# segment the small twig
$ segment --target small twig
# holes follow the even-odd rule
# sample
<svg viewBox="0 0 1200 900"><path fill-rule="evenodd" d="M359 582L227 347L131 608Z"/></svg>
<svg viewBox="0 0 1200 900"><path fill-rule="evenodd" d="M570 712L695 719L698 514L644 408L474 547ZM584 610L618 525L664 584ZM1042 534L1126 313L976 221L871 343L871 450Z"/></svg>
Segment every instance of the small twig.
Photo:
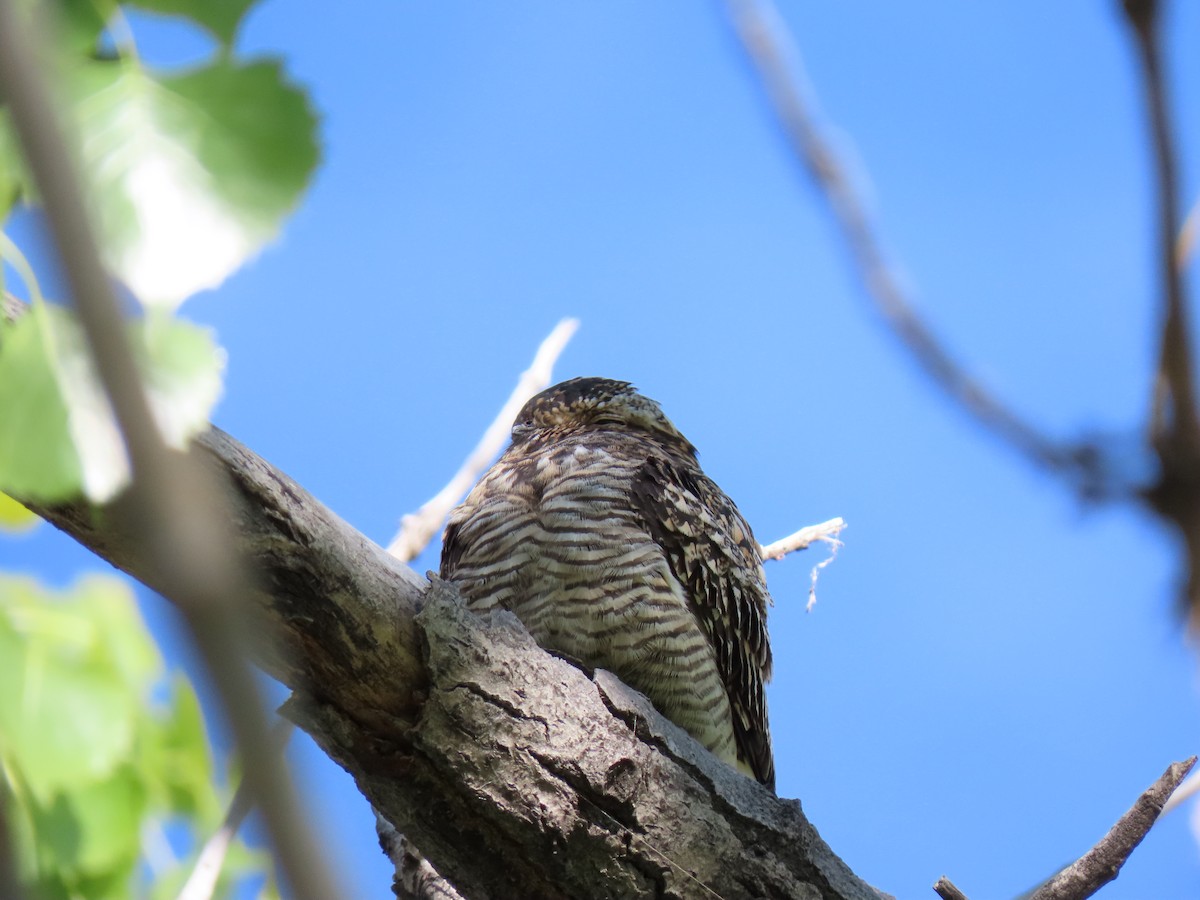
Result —
<svg viewBox="0 0 1200 900"><path fill-rule="evenodd" d="M309 833L283 770L269 748L260 691L245 653L250 631L239 623L249 580L227 537L227 518L217 508L224 498L194 457L175 453L167 447L153 417L110 280L101 262L77 170L70 155L41 60L49 57L36 17L19 14L14 0L0 0L0 86L26 162L34 177L87 342L130 459L134 479L120 510L144 547L157 588L179 606L237 741L247 782L262 812L277 862L294 897L315 900L341 895L323 862L319 847Z"/></svg>
<svg viewBox="0 0 1200 900"><path fill-rule="evenodd" d="M484 469L492 462L507 440L516 415L530 398L550 385L555 362L579 326L578 319L567 318L560 321L553 330L541 343L529 368L522 373L514 390L481 439L462 466L442 490L413 513L403 516L401 528L388 547L388 552L404 562L409 562L420 554L454 507L470 489Z"/></svg>
<svg viewBox="0 0 1200 900"><path fill-rule="evenodd" d="M933 885L933 890L944 900L967 900L967 896L960 891L947 877L943 876Z"/></svg>
<svg viewBox="0 0 1200 900"><path fill-rule="evenodd" d="M210 900L214 895L228 850L232 844L241 825L253 808L253 798L244 778L236 790L220 827L206 841L186 882L177 896L177 900ZM277 752L282 753L294 728L291 722L280 720L273 729L271 739Z"/></svg>
<svg viewBox="0 0 1200 900"><path fill-rule="evenodd" d="M764 560L777 560L794 551L806 549L814 542L821 541L829 544L831 549L830 556L813 566L810 575L810 587L805 611L811 612L816 602L816 590L818 578L821 571L836 559L839 549L845 544L837 537L847 526L842 518L838 517L822 523L805 527L784 538L760 547L760 552Z"/></svg>
<svg viewBox="0 0 1200 900"><path fill-rule="evenodd" d="M760 545L760 552L763 560L778 560L793 552L806 549L814 542L822 541L837 545L842 542L837 540L839 533L847 527L843 518L837 517L815 525L806 526L783 538L766 545Z"/></svg>
<svg viewBox="0 0 1200 900"><path fill-rule="evenodd" d="M728 7L738 35L757 70L797 158L803 163L828 203L853 258L857 272L878 309L895 334L930 377L979 422L1042 467L1057 470L1084 467L1084 456L1060 447L999 402L958 364L918 315L902 281L887 262L877 230L843 163L816 123L810 89L800 78L798 53L774 7L764 0L728 0Z"/></svg>
<svg viewBox="0 0 1200 900"><path fill-rule="evenodd" d="M1095 894L1102 886L1115 878L1131 853L1143 839L1162 813L1165 803L1195 764L1196 756L1184 761L1171 764L1161 777L1137 799L1133 805L1095 846L1077 861L1058 873L1028 896L1027 900L1082 900Z"/></svg>

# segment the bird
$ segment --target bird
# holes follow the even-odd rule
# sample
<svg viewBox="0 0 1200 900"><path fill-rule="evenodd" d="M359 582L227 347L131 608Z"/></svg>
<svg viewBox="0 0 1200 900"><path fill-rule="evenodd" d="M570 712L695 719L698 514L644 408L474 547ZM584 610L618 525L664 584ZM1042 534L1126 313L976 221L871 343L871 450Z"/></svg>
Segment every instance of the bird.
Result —
<svg viewBox="0 0 1200 900"><path fill-rule="evenodd" d="M764 688L773 668L766 623L769 598L758 542L735 504L700 468L696 450L663 413L658 403L642 395L629 382L584 376L553 385L527 401L513 423L510 445L450 516L443 539L440 575L457 585L473 611L511 610L541 646L592 668L605 668L647 697L657 710L727 763L774 791L775 773Z"/></svg>

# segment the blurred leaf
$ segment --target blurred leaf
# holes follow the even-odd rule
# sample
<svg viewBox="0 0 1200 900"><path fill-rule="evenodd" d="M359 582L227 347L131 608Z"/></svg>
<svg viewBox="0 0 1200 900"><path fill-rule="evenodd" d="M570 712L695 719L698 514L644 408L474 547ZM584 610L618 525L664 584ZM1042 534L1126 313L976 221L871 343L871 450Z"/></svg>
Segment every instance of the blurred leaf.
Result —
<svg viewBox="0 0 1200 900"><path fill-rule="evenodd" d="M0 223L5 219L19 200L28 198L32 193L32 181L24 165L7 111L0 105Z"/></svg>
<svg viewBox="0 0 1200 900"><path fill-rule="evenodd" d="M207 427L210 414L220 396L225 359L223 351L217 345L212 331L182 320L151 314L133 326L132 336L146 382L152 407L167 442L178 449L184 449L191 438Z"/></svg>
<svg viewBox="0 0 1200 900"><path fill-rule="evenodd" d="M37 308L6 329L0 352L0 490L19 496L54 501L84 493L95 502L107 501L128 482L129 470L125 450L108 401L96 379L87 346L77 322L67 311L48 305ZM141 366L152 406L167 443L182 450L190 438L205 428L219 394L224 358L210 331L186 322L165 317L153 317L130 323L130 337Z"/></svg>
<svg viewBox="0 0 1200 900"><path fill-rule="evenodd" d="M117 0L58 0L62 42L67 50L82 55L90 54L95 50L99 38L118 6Z"/></svg>
<svg viewBox="0 0 1200 900"><path fill-rule="evenodd" d="M85 169L92 177L93 205L102 227L107 258L115 273L148 305L171 308L196 291L216 286L276 234L285 215L296 205L317 163L316 120L304 92L285 83L278 63L262 62L244 65L221 61L188 73L156 79L132 60L93 62L80 71L76 84Z"/></svg>
<svg viewBox="0 0 1200 900"><path fill-rule="evenodd" d="M215 829L223 814L224 808L213 789L213 764L201 709L194 689L188 680L178 675L172 680L170 712L165 721L156 724L144 743L142 757L144 771L156 773L151 788L159 805L177 814L193 819L200 828Z"/></svg>
<svg viewBox="0 0 1200 900"><path fill-rule="evenodd" d="M83 478L83 471L72 441L67 409L53 360L53 354L60 352L51 346L53 328L48 322L56 315L47 308L45 317L35 313L26 315L4 331L4 340L0 348L0 489L12 494L51 501L62 500L79 493Z"/></svg>
<svg viewBox="0 0 1200 900"><path fill-rule="evenodd" d="M238 26L247 11L257 0L131 0L129 5L150 11L189 18L207 29L226 45L232 45Z"/></svg>
<svg viewBox="0 0 1200 900"><path fill-rule="evenodd" d="M115 874L127 881L140 852L140 828L146 805L146 794L138 774L131 766L124 765L104 779L55 796L53 801L35 812L34 823L40 838L39 851L52 856L55 867L77 876Z"/></svg>
<svg viewBox="0 0 1200 900"><path fill-rule="evenodd" d="M96 620L119 603L133 604L128 588L115 579L93 580L58 599L45 592L31 579L0 577L0 756L19 761L23 778L33 796L45 803L64 786L81 785L108 775L132 755L135 717L144 699L129 691L112 657L112 649L101 644L102 637L112 634Z"/></svg>
<svg viewBox="0 0 1200 900"><path fill-rule="evenodd" d="M127 584L108 577L85 578L67 592L46 591L31 579L0 577L0 796L10 811L20 876L29 897L38 900L119 900L131 896L173 896L187 873L170 859L155 858L156 885L146 884L147 865L142 864L144 836L175 822L185 823L197 848L223 819L224 803L213 785L211 752L195 691L185 678L176 675L167 694L158 689L163 667ZM233 896L235 886L269 872L268 855L235 844L221 878L221 896Z"/></svg>
<svg viewBox="0 0 1200 900"><path fill-rule="evenodd" d="M8 495L0 493L0 531L19 532L29 531L41 521L39 517L34 514Z"/></svg>

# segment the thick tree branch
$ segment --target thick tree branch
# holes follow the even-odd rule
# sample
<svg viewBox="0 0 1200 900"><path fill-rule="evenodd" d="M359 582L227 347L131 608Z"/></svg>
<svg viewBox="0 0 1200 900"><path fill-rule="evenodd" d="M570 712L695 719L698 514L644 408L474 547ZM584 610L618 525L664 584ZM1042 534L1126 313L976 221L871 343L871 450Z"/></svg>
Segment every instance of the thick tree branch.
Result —
<svg viewBox="0 0 1200 900"><path fill-rule="evenodd" d="M295 692L284 711L351 773L370 802L470 898L583 896L748 897L876 898L881 895L858 879L825 845L794 801L782 800L721 763L606 672L586 673L538 648L515 620L507 615L484 621L467 612L452 587L425 581L320 505L299 486L216 428L200 439L198 449L226 485L235 540L262 576L248 597L255 626L264 636L258 662ZM30 507L133 576L160 587L139 543L108 511L79 506Z"/></svg>

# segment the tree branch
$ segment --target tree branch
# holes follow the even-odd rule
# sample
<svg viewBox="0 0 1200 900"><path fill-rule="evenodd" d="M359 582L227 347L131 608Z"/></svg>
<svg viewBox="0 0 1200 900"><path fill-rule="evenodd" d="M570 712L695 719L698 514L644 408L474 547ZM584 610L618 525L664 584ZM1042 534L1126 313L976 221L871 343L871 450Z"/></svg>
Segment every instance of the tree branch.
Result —
<svg viewBox="0 0 1200 900"><path fill-rule="evenodd" d="M1184 761L1171 764L1161 777L1137 799L1134 804L1090 851L1030 894L1027 900L1082 900L1093 895L1104 885L1116 878L1120 869L1157 820L1167 800L1195 764L1196 756Z"/></svg>
<svg viewBox="0 0 1200 900"><path fill-rule="evenodd" d="M354 776L362 792L387 821L408 836L465 897L661 896L748 897L878 898L826 847L794 801L782 800L723 764L606 672L587 674L538 648L511 615L482 620L466 611L452 586L430 584L329 512L295 483L218 429L198 440L199 452L219 474L232 511L229 528L261 576L247 597L254 628L269 638L258 646L260 665L294 691L284 711ZM136 578L162 588L134 534L107 512L80 504L54 507L29 507Z"/></svg>

